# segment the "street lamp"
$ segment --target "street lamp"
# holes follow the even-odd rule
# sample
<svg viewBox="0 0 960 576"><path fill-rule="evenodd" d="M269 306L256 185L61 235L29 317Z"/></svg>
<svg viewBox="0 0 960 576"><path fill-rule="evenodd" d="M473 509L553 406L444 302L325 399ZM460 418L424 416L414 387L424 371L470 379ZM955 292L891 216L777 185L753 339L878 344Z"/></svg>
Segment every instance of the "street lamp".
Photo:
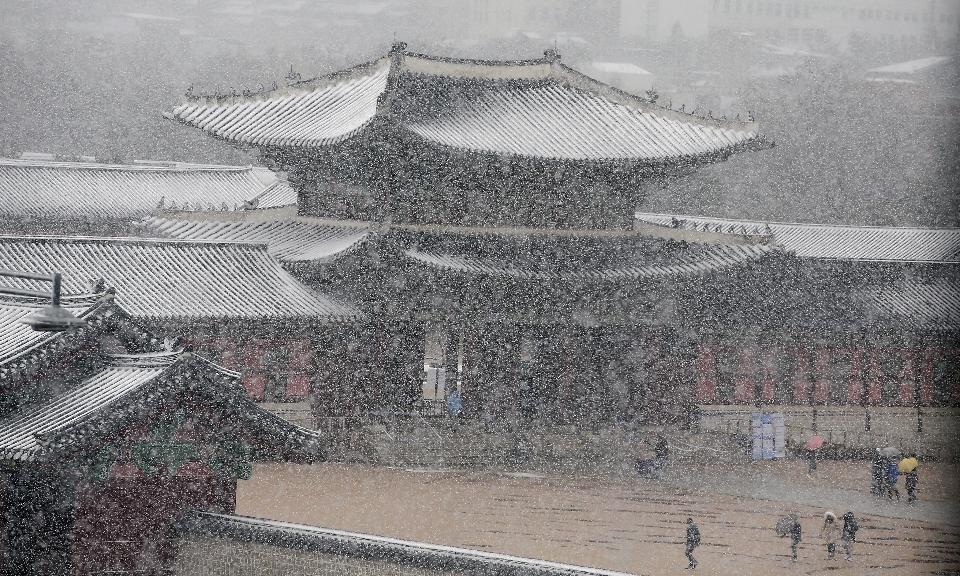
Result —
<svg viewBox="0 0 960 576"><path fill-rule="evenodd" d="M43 274L5 270L0 270L0 277L18 278L52 283L51 293L0 286L0 294L8 294L35 297L51 297L51 305L39 309L22 318L20 322L26 324L36 331L47 332L58 332L85 325L85 321L78 318L68 310L60 306L61 286L61 273Z"/></svg>

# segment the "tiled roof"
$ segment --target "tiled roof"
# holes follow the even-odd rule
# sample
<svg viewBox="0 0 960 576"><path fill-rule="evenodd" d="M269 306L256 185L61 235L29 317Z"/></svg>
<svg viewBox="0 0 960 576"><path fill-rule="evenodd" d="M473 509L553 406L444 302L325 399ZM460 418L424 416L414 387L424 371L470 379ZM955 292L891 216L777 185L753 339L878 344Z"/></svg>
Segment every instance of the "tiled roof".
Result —
<svg viewBox="0 0 960 576"><path fill-rule="evenodd" d="M705 246L685 245L658 255L650 254L624 258L619 263L605 266L567 261L550 262L529 260L524 258L492 257L432 250L425 251L412 249L403 252L411 261L433 268L468 274L511 277L532 280L630 280L634 279L703 274L711 271L735 267L761 258L772 250L768 245L715 245Z"/></svg>
<svg viewBox="0 0 960 576"><path fill-rule="evenodd" d="M960 262L960 228L924 228L856 226L750 221L667 214L639 213L635 216L639 221L664 226L678 225L683 228L745 234L769 234L777 244L801 257L828 259L876 261L925 262Z"/></svg>
<svg viewBox="0 0 960 576"><path fill-rule="evenodd" d="M941 279L930 283L901 281L888 286L863 288L859 293L861 301L865 304L868 310L891 325L903 325L921 329L948 330L955 330L960 327L960 283Z"/></svg>
<svg viewBox="0 0 960 576"><path fill-rule="evenodd" d="M40 332L21 322L26 316L47 305L49 301L41 302L36 299L4 296L0 297L0 367L26 353L41 346L54 339L60 337L61 333ZM60 304L79 318L85 318L102 306L102 300L97 296L85 296L65 299Z"/></svg>
<svg viewBox="0 0 960 576"><path fill-rule="evenodd" d="M63 289L65 294L85 294L91 292L91 284L99 279L116 290L116 302L120 308L135 318L162 320L218 318L256 319L279 318L305 318L346 319L357 315L355 309L309 289L284 270L279 263L268 255L264 246L244 244L140 239L24 237L0 236L0 261L10 268L26 270L55 270L63 273ZM1 279L6 284L32 289L38 288L29 280Z"/></svg>
<svg viewBox="0 0 960 576"><path fill-rule="evenodd" d="M306 82L257 95L191 99L173 110L172 117L224 139L257 145L316 146L331 144L346 139L363 127L375 116L379 98L386 88L389 69L389 59L383 58L371 64L357 68L351 72Z"/></svg>
<svg viewBox="0 0 960 576"><path fill-rule="evenodd" d="M357 246L369 236L370 228L366 225L328 225L292 220L250 221L213 221L183 220L153 217L144 221L148 229L157 235L188 240L216 240L266 244L268 252L273 256L288 262L328 262Z"/></svg>
<svg viewBox="0 0 960 576"><path fill-rule="evenodd" d="M755 129L719 122L708 122L626 102L612 101L583 87L574 87L560 80L524 87L506 86L488 88L463 98L447 98L430 117L409 121L407 129L430 142L458 149L519 156L583 160L628 159L667 160L723 153L745 145L757 137Z"/></svg>
<svg viewBox="0 0 960 576"><path fill-rule="evenodd" d="M755 123L702 117L663 107L593 80L551 58L506 62L445 59L407 52L392 52L391 55L342 73L256 94L190 97L170 113L171 117L225 139L262 146L316 147L332 144L357 134L379 114L388 128L445 148L541 158L592 160L634 160L675 162L694 157L719 158L742 149L766 147Z"/></svg>
<svg viewBox="0 0 960 576"><path fill-rule="evenodd" d="M119 219L135 219L162 210L188 211L205 210L237 210L245 207L272 208L296 204L296 194L289 185L266 168L177 164L110 165L106 164L32 161L0 159L0 217Z"/></svg>
<svg viewBox="0 0 960 576"><path fill-rule="evenodd" d="M55 398L13 414L0 423L0 459L34 460L71 442L69 435L78 433L80 427L123 417L129 410L142 417L154 403L150 400L157 398L174 387L204 388L208 394L231 398L233 408L253 416L253 420L285 436L297 436L303 439L319 439L317 434L284 422L278 417L256 407L236 381L238 375L189 354L181 352L161 353L116 357L104 368ZM198 377L182 379L168 379L163 377L187 366L189 371L204 370L216 372L221 380Z"/></svg>
<svg viewBox="0 0 960 576"><path fill-rule="evenodd" d="M468 574L506 576L632 576L624 573L494 553L351 532L258 518L202 512L196 512L180 522L179 529L184 533L217 537L351 558L375 560L382 562L387 559L394 564L453 574Z"/></svg>

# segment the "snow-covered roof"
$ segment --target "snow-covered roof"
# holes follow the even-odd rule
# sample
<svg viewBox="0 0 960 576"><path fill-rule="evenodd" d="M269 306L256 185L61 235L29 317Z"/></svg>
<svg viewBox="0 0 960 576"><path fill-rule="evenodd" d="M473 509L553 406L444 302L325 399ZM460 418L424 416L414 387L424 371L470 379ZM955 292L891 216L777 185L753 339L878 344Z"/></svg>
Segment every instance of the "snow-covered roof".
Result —
<svg viewBox="0 0 960 576"><path fill-rule="evenodd" d="M581 160L633 160L675 162L694 157L720 157L743 149L767 146L755 123L701 117L665 108L596 81L566 66L552 53L541 59L517 61L488 61L442 58L404 51L401 46L383 58L333 75L260 92L226 96L189 96L168 116L224 139L259 146L322 147L349 139L376 125L430 144L458 150L542 158Z"/></svg>
<svg viewBox="0 0 960 576"><path fill-rule="evenodd" d="M268 253L284 262L305 262L321 263L330 261L360 245L370 235L370 226L365 224L321 224L290 219L259 221L225 221L191 220L153 217L145 220L144 224L151 232L161 236L187 240L214 240L266 244Z"/></svg>
<svg viewBox="0 0 960 576"><path fill-rule="evenodd" d="M134 219L165 210L185 211L283 207L296 204L296 194L288 184L266 168L247 166L220 166L174 163L145 163L128 165L7 159L0 159L0 217L16 218L117 219Z"/></svg>
<svg viewBox="0 0 960 576"><path fill-rule="evenodd" d="M487 234L459 238L423 235L411 239L402 254L412 264L459 274L506 277L528 280L617 281L707 274L712 271L730 269L759 260L774 250L771 246L760 243L702 243L670 240L641 236L613 238L564 237L547 237L541 238L500 236Z"/></svg>
<svg viewBox="0 0 960 576"><path fill-rule="evenodd" d="M107 287L115 288L117 305L134 318L158 320L216 319L292 319L296 318L339 320L355 317L358 313L354 308L310 289L286 272L278 262L268 255L265 246L251 244L122 238L46 237L0 236L0 261L13 268L28 270L55 270L63 273L63 290L65 294L89 294L93 283L101 279ZM38 289L32 280L1 279L5 284L28 289Z"/></svg>
<svg viewBox="0 0 960 576"><path fill-rule="evenodd" d="M49 299L43 299L0 295L0 368L5 368L11 362L20 358L25 354L42 347L53 340L62 337L63 333L37 331L21 322L26 316L50 304ZM105 303L99 295L90 295L63 299L61 306L77 317L86 319L96 314L103 308Z"/></svg>
<svg viewBox="0 0 960 576"><path fill-rule="evenodd" d="M868 286L858 291L858 296L861 301L872 314L883 320L885 324L928 330L956 330L960 325L960 285L955 281L940 279L929 282L914 280L902 280L886 286Z"/></svg>
<svg viewBox="0 0 960 576"><path fill-rule="evenodd" d="M257 435L265 434L284 444L293 438L302 443L320 442L319 434L291 424L260 408L247 396L238 382L239 375L188 353L172 352L117 356L110 358L107 365L67 390L39 404L16 411L0 422L0 459L23 460L37 460L82 440L87 429L104 431L107 423L123 421L131 416L142 419L153 414L173 397L180 398L185 390L198 392L220 411L230 405L231 418L245 420L247 432ZM190 377L177 376L185 371Z"/></svg>
<svg viewBox="0 0 960 576"><path fill-rule="evenodd" d="M868 69L867 72L877 74L914 74L947 62L952 58L941 56L932 56Z"/></svg>
<svg viewBox="0 0 960 576"><path fill-rule="evenodd" d="M662 226L730 233L735 234L770 235L777 244L801 257L827 259L916 262L960 262L960 228L881 227L756 221L657 213L636 213L638 221Z"/></svg>

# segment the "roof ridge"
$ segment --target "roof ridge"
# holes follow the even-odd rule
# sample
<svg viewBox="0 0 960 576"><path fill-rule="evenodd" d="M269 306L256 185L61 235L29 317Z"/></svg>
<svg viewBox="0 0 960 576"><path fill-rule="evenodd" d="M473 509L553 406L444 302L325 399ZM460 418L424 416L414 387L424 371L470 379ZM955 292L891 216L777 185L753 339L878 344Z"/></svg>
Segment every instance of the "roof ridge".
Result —
<svg viewBox="0 0 960 576"><path fill-rule="evenodd" d="M0 166L7 166L29 168L55 168L85 170L104 170L138 172L165 172L178 173L201 172L245 172L260 168L269 170L269 168L251 165L233 165L203 164L174 161L170 161L169 165L159 164L126 164L79 162L60 160L30 160L11 158L0 158Z"/></svg>
<svg viewBox="0 0 960 576"><path fill-rule="evenodd" d="M126 236L111 237L107 236L76 236L16 235L0 234L0 243L29 242L41 243L92 244L141 245L184 245L245 247L260 251L266 252L267 244L259 242L224 240L206 240L167 238L157 238Z"/></svg>
<svg viewBox="0 0 960 576"><path fill-rule="evenodd" d="M764 225L766 224L788 226L805 226L823 228L837 228L891 230L905 230L960 232L960 227L933 227L911 226L891 226L819 223L809 222L792 222L768 220L738 219L723 217L695 215L672 213L648 212L635 212L635 218L642 220L643 216L672 217L679 219L686 218L704 220L713 220L736 224Z"/></svg>
<svg viewBox="0 0 960 576"><path fill-rule="evenodd" d="M329 86L343 80L348 80L385 64L389 69L390 55L385 55L374 59L342 69L310 78L296 81L282 86L275 83L270 89L264 88L255 92L251 91L244 91L240 93L218 94L195 94L189 93L182 95L180 105L187 104L196 104L202 100L215 102L220 105L234 101L243 102L260 97L266 99L294 91L310 92L318 88ZM172 113L164 113L164 117L171 119L176 119Z"/></svg>

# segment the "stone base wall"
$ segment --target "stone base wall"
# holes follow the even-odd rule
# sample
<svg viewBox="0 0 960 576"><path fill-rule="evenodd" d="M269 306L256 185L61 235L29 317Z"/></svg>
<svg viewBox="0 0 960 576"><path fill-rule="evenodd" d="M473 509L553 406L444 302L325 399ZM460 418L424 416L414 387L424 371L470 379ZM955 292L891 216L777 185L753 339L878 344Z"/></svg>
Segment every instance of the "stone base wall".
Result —
<svg viewBox="0 0 960 576"><path fill-rule="evenodd" d="M892 407L816 406L816 432L826 439L828 447L841 448L856 454L870 454L877 447L892 445L906 451L916 451L923 456L952 460L960 457L960 408L921 408L922 431L918 432L918 413L916 408ZM751 413L758 411L782 412L785 417L787 444L795 448L801 446L814 432L813 419L815 410L809 406L767 405L762 407L719 405L702 405L700 425L702 431L713 431L745 436L750 436ZM869 431L866 426L869 412Z"/></svg>
<svg viewBox="0 0 960 576"><path fill-rule="evenodd" d="M304 401L300 402L278 403L259 403L260 407L281 417L290 422L302 427L309 429L315 429L316 425L315 419L312 413L309 401Z"/></svg>
<svg viewBox="0 0 960 576"><path fill-rule="evenodd" d="M443 572L420 569L383 561L369 560L275 546L253 542L239 542L228 539L205 536L190 535L182 538L179 543L177 557L174 567L174 574L181 576L440 576Z"/></svg>

